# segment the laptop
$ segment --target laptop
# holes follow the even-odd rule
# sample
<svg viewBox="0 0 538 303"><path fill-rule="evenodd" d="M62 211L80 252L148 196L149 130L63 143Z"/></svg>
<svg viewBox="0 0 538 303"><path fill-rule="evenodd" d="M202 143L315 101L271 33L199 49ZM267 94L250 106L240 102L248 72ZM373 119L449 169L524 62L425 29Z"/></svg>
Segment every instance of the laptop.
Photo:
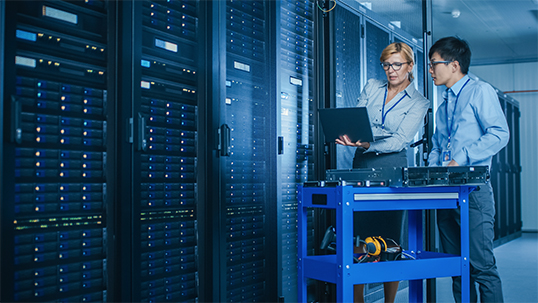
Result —
<svg viewBox="0 0 538 303"><path fill-rule="evenodd" d="M326 142L331 143L341 136L347 135L353 143L359 141L363 142L373 142L390 136L378 136L374 137L366 107L351 107L349 108L331 108L319 109L319 115Z"/></svg>

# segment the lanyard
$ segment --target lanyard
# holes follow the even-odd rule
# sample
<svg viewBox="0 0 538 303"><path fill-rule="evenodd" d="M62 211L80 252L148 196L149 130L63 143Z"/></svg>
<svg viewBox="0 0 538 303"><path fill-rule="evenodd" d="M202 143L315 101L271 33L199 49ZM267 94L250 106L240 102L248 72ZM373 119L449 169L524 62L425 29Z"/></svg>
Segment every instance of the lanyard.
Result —
<svg viewBox="0 0 538 303"><path fill-rule="evenodd" d="M390 109L389 108L385 114L385 106L387 94L387 90L389 90L386 88L385 92L383 105L382 108L382 129L384 129L384 125L385 119L387 115L399 102L403 100L403 99L407 94L406 90L405 92L404 90L404 94Z"/></svg>
<svg viewBox="0 0 538 303"><path fill-rule="evenodd" d="M447 123L448 141L447 145L447 149L449 149L450 148L451 138L452 127L454 122L455 112L456 112L457 102L459 98L459 96L463 90L463 89L470 80L471 79L467 79L467 80L462 87L456 96L456 98L452 115L452 119L449 126L448 117L448 95L447 96L447 98L445 102L445 106ZM448 94L448 92L447 90L447 94Z"/></svg>

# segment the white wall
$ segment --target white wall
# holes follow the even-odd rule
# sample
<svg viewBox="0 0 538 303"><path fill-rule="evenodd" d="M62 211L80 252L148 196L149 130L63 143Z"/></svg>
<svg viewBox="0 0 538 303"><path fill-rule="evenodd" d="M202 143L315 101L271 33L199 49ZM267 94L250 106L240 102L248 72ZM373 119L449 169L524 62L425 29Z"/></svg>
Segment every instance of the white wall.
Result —
<svg viewBox="0 0 538 303"><path fill-rule="evenodd" d="M521 164L522 168L521 179L522 219L523 224L522 231L538 231L538 92L528 92L526 93L510 93L509 96L519 101L521 115L520 122L520 134ZM469 71L495 87L505 92L509 91L538 90L538 62L526 63L480 66L471 67Z"/></svg>

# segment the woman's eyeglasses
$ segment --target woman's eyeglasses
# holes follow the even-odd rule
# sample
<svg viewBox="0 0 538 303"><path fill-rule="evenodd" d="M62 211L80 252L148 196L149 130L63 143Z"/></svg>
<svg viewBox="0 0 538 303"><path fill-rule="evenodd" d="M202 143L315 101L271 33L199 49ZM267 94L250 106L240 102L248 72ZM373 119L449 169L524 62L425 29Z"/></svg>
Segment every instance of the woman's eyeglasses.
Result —
<svg viewBox="0 0 538 303"><path fill-rule="evenodd" d="M404 64L408 64L411 62L395 62L391 64L392 63L386 62L381 62L380 64L383 68L386 72L387 71L392 67L394 71L399 71L402 67Z"/></svg>

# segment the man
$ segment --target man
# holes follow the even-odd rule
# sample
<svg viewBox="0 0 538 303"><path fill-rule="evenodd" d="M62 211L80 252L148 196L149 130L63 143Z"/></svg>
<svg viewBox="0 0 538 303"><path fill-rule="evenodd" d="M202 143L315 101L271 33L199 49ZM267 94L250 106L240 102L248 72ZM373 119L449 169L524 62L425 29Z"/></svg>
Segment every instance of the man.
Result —
<svg viewBox="0 0 538 303"><path fill-rule="evenodd" d="M436 86L444 85L447 89L443 94L443 101L438 108L436 115L436 127L432 140L432 150L428 157L429 166L468 166L491 165L492 157L506 145L509 139L509 129L495 90L487 83L472 79L467 75L471 57L471 52L467 42L455 37L448 37L438 40L429 51L429 71ZM470 302L477 302L476 282L479 286L481 302L503 302L502 285L497 269L493 249L495 204L491 184L489 183L478 188L469 195L470 262L471 283ZM445 253L460 254L460 232L459 209L437 210L441 244ZM461 277L453 277L453 292L456 302L461 302Z"/></svg>

